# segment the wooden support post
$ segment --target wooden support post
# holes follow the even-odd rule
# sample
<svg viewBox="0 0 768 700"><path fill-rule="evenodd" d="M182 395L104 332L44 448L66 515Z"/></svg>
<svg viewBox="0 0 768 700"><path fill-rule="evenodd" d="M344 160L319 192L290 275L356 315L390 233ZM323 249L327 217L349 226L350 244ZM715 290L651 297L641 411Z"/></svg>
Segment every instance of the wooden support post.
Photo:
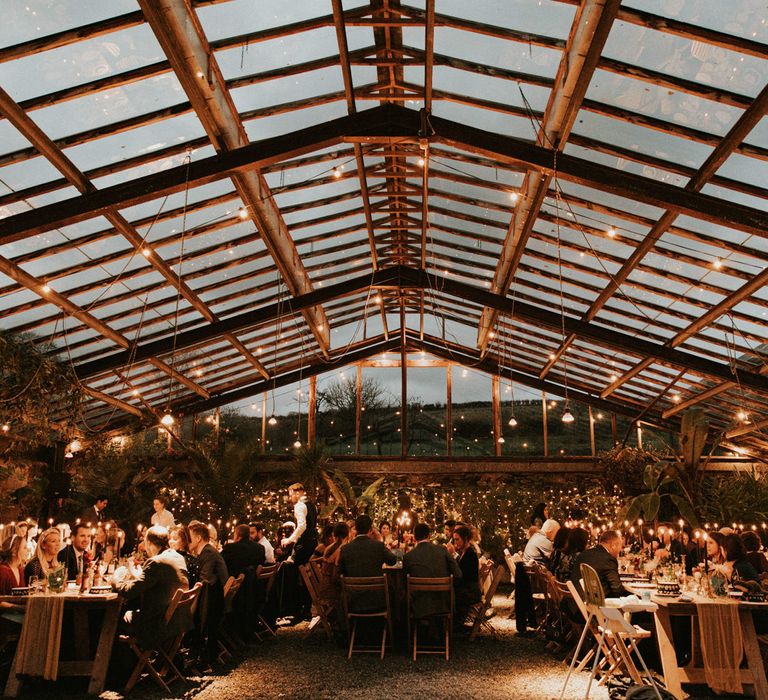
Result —
<svg viewBox="0 0 768 700"><path fill-rule="evenodd" d="M265 454L266 450L266 431L267 419L266 415L267 407L267 394L265 391L262 395L262 413L261 436L261 454Z"/></svg>
<svg viewBox="0 0 768 700"><path fill-rule="evenodd" d="M311 445L315 442L316 436L316 376L310 376L309 390L308 411L307 438L307 444Z"/></svg>
<svg viewBox="0 0 768 700"><path fill-rule="evenodd" d="M547 414L547 401L546 392L542 391L542 412L543 434L543 455L548 457L548 437Z"/></svg>
<svg viewBox="0 0 768 700"><path fill-rule="evenodd" d="M195 413L192 417L192 441L193 443L197 442L199 423L199 414Z"/></svg>
<svg viewBox="0 0 768 700"><path fill-rule="evenodd" d="M445 417L446 433L446 442L447 456L452 456L452 435L453 431L452 408L452 365L446 365L446 413Z"/></svg>
<svg viewBox="0 0 768 700"><path fill-rule="evenodd" d="M637 445L639 449L643 449L642 436L642 428L640 424L638 423L636 427L637 431Z"/></svg>
<svg viewBox="0 0 768 700"><path fill-rule="evenodd" d="M361 454L361 403L362 369L362 365L358 364L356 370L356 402L355 425L355 454Z"/></svg>
<svg viewBox="0 0 768 700"><path fill-rule="evenodd" d="M492 416L493 430L494 452L495 456L501 456L501 449L502 445L498 441L501 436L500 395L500 380L498 375L493 375L492 380Z"/></svg>
<svg viewBox="0 0 768 700"><path fill-rule="evenodd" d="M220 407L216 407L214 414L214 423L215 439L216 449L218 450L220 447L220 418L221 414L220 411Z"/></svg>
<svg viewBox="0 0 768 700"><path fill-rule="evenodd" d="M588 407L590 436L591 456L596 456L595 433L595 420L593 414L593 410L591 406Z"/></svg>
<svg viewBox="0 0 768 700"><path fill-rule="evenodd" d="M407 364L405 314L404 305L401 299L400 312L400 322L401 342L400 346L401 364L401 419L400 423L401 437L401 457L406 457L408 450L408 442L407 431L408 427L407 390Z"/></svg>
<svg viewBox="0 0 768 700"><path fill-rule="evenodd" d="M612 441L614 446L618 443L617 431L617 425L616 414L611 413L611 419Z"/></svg>

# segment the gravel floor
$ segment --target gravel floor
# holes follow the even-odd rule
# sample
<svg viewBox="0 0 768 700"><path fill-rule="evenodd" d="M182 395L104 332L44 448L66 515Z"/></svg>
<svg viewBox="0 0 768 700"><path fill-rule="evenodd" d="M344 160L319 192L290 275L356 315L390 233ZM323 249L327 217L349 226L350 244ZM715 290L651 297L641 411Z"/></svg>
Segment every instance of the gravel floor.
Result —
<svg viewBox="0 0 768 700"><path fill-rule="evenodd" d="M558 697L566 671L559 656L550 654L540 640L516 637L514 622L507 619L509 604L504 596L498 596L496 602L498 614L493 622L499 633L498 641L484 635L471 643L465 640L455 640L450 662L438 657L420 657L414 664L402 651L388 652L383 662L376 656L356 656L346 661L344 650L328 642L318 634L306 641L302 639L305 626L279 630L278 638L255 648L254 652L226 677L217 679L194 696L196 700L241 700L247 697L270 698L288 698L305 697L312 700L341 700L395 698L497 700L501 698L528 700ZM568 698L583 698L586 687L586 674L580 674L571 683ZM608 694L604 688L593 689L592 697L596 700L607 700Z"/></svg>

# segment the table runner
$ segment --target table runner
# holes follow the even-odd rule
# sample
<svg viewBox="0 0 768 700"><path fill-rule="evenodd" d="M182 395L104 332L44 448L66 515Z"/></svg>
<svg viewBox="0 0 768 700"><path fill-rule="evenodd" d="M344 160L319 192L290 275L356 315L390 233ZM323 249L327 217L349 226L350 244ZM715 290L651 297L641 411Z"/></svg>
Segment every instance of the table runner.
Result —
<svg viewBox="0 0 768 700"><path fill-rule="evenodd" d="M16 657L15 674L20 675L36 676L55 681L58 675L58 664L64 604L64 597L52 595L47 596L31 596L28 600Z"/></svg>
<svg viewBox="0 0 768 700"><path fill-rule="evenodd" d="M708 686L717 692L742 694L742 687L739 669L743 655L743 644L741 624L738 605L731 603L702 602L696 604L698 616L705 675Z"/></svg>

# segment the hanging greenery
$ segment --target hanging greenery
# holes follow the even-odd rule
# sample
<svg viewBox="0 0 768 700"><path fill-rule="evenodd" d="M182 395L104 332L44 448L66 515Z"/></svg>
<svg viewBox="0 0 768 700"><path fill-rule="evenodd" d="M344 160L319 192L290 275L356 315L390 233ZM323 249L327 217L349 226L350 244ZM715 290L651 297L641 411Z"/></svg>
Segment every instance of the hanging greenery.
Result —
<svg viewBox="0 0 768 700"><path fill-rule="evenodd" d="M51 345L38 342L33 335L0 330L0 419L4 432L14 444L30 441L39 444L49 444L54 437L68 439L79 420L84 394L71 366L56 359Z"/></svg>

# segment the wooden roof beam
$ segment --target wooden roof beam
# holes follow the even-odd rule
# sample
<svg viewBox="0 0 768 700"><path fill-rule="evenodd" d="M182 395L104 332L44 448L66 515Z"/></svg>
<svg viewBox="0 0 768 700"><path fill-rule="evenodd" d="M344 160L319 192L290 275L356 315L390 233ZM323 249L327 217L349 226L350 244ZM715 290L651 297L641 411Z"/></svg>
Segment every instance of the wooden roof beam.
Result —
<svg viewBox="0 0 768 700"><path fill-rule="evenodd" d="M140 7L180 81L197 115L217 152L226 153L248 144L249 140L210 46L198 18L188 0L139 0ZM253 170L232 174L232 179L250 217L256 225L285 283L292 295L306 294L312 290L311 282L264 176ZM327 358L330 345L328 323L321 306L304 309L303 314L323 354Z"/></svg>
<svg viewBox="0 0 768 700"><path fill-rule="evenodd" d="M558 152L564 148L619 8L620 0L584 0L577 10L549 100L536 139L537 145ZM544 170L527 173L522 189L522 196L514 210L490 290L496 294L506 295L512 283L519 263L549 187L553 174ZM479 326L477 343L482 355L487 351L489 335L497 319L497 311L488 307L483 312Z"/></svg>
<svg viewBox="0 0 768 700"><path fill-rule="evenodd" d="M97 191L95 187L75 165L13 100L4 90L0 87L0 111L63 176L82 193L92 193ZM181 278L181 274L174 271L153 249L130 222L115 208L108 208L104 213L105 217L126 240L133 246L135 254L143 253L150 266L162 275L170 286L174 288L207 322L218 320L207 306ZM243 347L243 355L267 377L266 369Z"/></svg>

